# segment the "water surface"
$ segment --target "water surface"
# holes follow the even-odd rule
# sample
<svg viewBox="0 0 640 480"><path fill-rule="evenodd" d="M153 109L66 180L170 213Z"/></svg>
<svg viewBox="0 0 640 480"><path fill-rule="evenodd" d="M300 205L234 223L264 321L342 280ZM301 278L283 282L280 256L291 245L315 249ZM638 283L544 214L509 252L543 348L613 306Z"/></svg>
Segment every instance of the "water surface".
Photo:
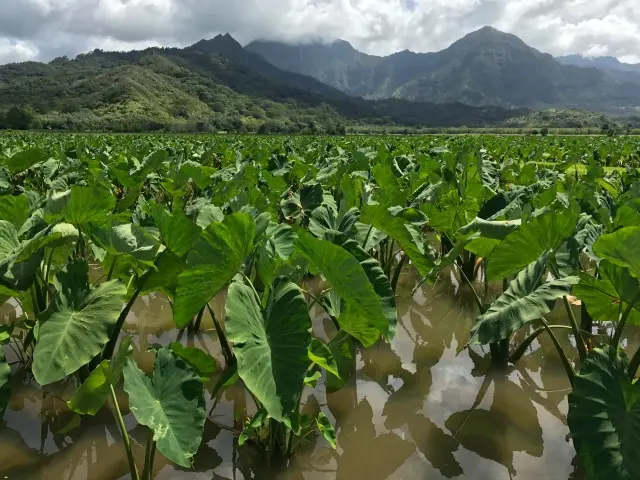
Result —
<svg viewBox="0 0 640 480"><path fill-rule="evenodd" d="M552 343L544 335L518 364L503 371L490 370L487 353L479 346L465 347L476 315L470 294L456 289L446 278L435 287L425 287L411 296L412 276L407 274L399 290L397 333L391 344L382 342L357 354L355 374L342 390L326 396L323 380L304 393L303 404L308 412L323 410L336 425L338 448L334 452L323 438L314 437L286 464L267 466L253 445L237 448L232 429L240 429L240 417L255 410L250 397L238 385L223 394L205 428L204 439L191 471L175 467L157 453L154 472L156 479L247 479L328 480L428 478L432 479L461 478L482 480L521 479L568 479L573 472L572 461L575 454L566 424L568 380ZM64 402L75 391L72 383L41 392L28 375L14 369L13 392L0 433L0 478L19 479L111 480L130 477L117 427L107 406L94 418L81 418L68 411ZM153 343L165 345L177 338L168 301L155 293L138 300L126 324L127 332L134 337L138 362L143 369L151 370L154 355L144 350ZM201 333L183 332L181 342L209 351L223 368L224 361L210 317L205 316ZM125 419L134 440L138 464L142 466L146 433L129 413ZM332 324L314 307L314 333L322 338L332 334ZM224 318L224 294L213 302L217 317ZM557 309L549 319L564 323L562 309ZM639 331L632 331L627 343L640 344ZM11 307L0 310L0 319L17 314ZM564 346L571 351L567 332L558 333ZM128 412L126 394L120 394L123 409ZM9 361L15 359L6 348Z"/></svg>

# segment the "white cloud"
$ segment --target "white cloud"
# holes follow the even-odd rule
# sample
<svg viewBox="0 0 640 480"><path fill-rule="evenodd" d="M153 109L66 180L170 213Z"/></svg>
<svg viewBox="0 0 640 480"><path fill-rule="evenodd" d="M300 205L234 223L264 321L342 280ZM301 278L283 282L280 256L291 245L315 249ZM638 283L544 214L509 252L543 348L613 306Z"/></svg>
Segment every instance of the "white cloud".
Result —
<svg viewBox="0 0 640 480"><path fill-rule="evenodd" d="M526 42L540 50L556 55L572 53L594 54L601 51L627 59L640 58L640 2L636 0L19 0L0 0L0 49L14 53L0 53L0 62L26 58L33 54L44 61L63 54L72 55L94 48L130 49L153 45L184 45L228 31L243 43L258 38L293 41L308 39L345 39L361 50L377 54L386 54L405 49L416 51L432 51L442 49L465 34L487 24L519 36Z"/></svg>
<svg viewBox="0 0 640 480"><path fill-rule="evenodd" d="M37 48L25 42L20 41L16 42L8 41L10 40L0 38L0 64L5 64L9 63L22 62L36 59L39 53Z"/></svg>

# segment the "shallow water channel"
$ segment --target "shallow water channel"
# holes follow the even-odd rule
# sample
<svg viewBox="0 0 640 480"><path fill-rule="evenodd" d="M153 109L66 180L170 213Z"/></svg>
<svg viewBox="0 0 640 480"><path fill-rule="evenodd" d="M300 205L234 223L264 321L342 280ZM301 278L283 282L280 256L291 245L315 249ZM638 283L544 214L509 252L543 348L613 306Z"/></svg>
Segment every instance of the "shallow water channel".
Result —
<svg viewBox="0 0 640 480"><path fill-rule="evenodd" d="M253 446L236 447L233 432L219 426L230 427L242 412L252 413L253 403L240 387L225 392L205 427L204 439L190 472L171 465L158 453L155 460L154 479L239 479L371 480L417 478L462 478L478 480L525 479L570 479L574 454L566 424L568 381L553 345L545 337L516 365L503 372L489 372L488 353L478 346L464 348L476 314L469 294L455 291L455 287L447 278L434 287L425 287L411 296L412 275L406 275L399 289L397 333L391 345L382 342L357 354L357 372L344 389L326 396L322 379L315 390L306 391L303 400L306 409L324 411L336 424L338 448L335 452L323 438L312 437L286 465L267 466ZM94 418L80 418L67 410L63 399L73 394L74 385L62 386L46 395L14 367L13 393L0 430L0 478L19 479L111 480L130 477L118 430L107 407ZM144 351L152 343L166 344L176 339L169 302L161 296L151 295L137 301L127 324L128 333L134 337L140 366L152 368L153 355ZM210 318L204 317L202 333L185 333L182 342L207 350L225 365ZM129 413L125 419L134 439L139 466L143 461L146 432ZM314 334L324 338L333 325L314 307ZM216 315L224 317L224 294L215 300ZM638 330L626 341L637 344L640 339ZM562 312L559 308L550 318L562 322ZM561 341L568 347L568 334L560 330ZM122 406L127 409L126 394L121 394ZM0 317L14 314L5 308Z"/></svg>

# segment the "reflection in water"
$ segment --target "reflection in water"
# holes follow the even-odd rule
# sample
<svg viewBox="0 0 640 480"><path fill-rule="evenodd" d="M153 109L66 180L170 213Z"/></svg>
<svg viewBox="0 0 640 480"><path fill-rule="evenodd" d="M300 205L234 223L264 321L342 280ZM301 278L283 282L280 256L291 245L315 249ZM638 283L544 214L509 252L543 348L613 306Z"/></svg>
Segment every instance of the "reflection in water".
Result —
<svg viewBox="0 0 640 480"><path fill-rule="evenodd" d="M322 410L336 423L338 449L334 452L322 438L312 438L285 464L267 466L261 456L250 444L238 449L231 429L240 430L243 416L253 414L254 404L243 389L236 385L221 395L205 428L203 443L190 471L168 463L158 452L155 463L154 479L279 479L296 480L418 478L466 478L478 480L569 478L574 451L567 437L566 421L568 382L554 346L543 334L529 352L517 365L502 371L491 371L486 351L478 345L466 346L475 315L473 301L462 285L455 294L450 280L410 293L415 279L409 275L401 279L398 303L398 329L392 344L382 342L357 354L355 372L342 390L326 395L322 379L315 390L304 391L304 408L309 414ZM71 383L43 393L24 372L13 372L12 396L0 433L0 475L13 479L40 478L106 480L128 477L127 464L116 424L108 407L103 408L95 418L81 418L68 411L63 399L68 399L76 387ZM153 355L145 350L154 343L165 345L177 339L168 300L155 294L137 300L125 328L135 339L137 361L148 371L152 369ZM214 355L221 370L225 363L208 311L202 322L205 332L182 331L179 337L184 344L201 348ZM126 395L120 392L125 420L133 438L135 456L142 465L146 432L128 412ZM331 324L315 307L314 333L322 337L333 334ZM214 312L223 322L225 297L223 293L213 303ZM626 341L632 345L640 343L640 329L634 329ZM0 317L15 318L16 313L5 306ZM559 340L570 350L569 334L563 331ZM562 309L553 320L563 322ZM208 398L208 410L215 405Z"/></svg>

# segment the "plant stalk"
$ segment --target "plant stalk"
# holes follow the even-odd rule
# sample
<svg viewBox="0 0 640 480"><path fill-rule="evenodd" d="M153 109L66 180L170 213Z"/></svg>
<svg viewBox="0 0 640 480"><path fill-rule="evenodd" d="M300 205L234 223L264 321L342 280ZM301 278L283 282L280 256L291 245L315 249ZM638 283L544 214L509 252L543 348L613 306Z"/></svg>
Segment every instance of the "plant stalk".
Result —
<svg viewBox="0 0 640 480"><path fill-rule="evenodd" d="M393 278L391 282L391 287L394 293L396 291L398 280L399 282L399 277L403 268L404 265L407 259L407 257L406 253L404 253L401 258L398 265L395 270Z"/></svg>
<svg viewBox="0 0 640 480"><path fill-rule="evenodd" d="M219 322L212 308L208 302L207 302L206 306L208 309L213 321L214 327L218 336L221 346L223 354L227 366L233 362L234 357L226 337L226 335Z"/></svg>
<svg viewBox="0 0 640 480"><path fill-rule="evenodd" d="M517 348L514 352L510 355L509 360L511 363L515 363L522 358L527 349L532 343L542 332L546 331L545 327L539 327L530 334ZM563 325L549 325L550 328L554 329L573 329L569 326Z"/></svg>
<svg viewBox="0 0 640 480"><path fill-rule="evenodd" d="M541 320L545 329L548 333L552 340L561 358L564 367L571 385L573 388L576 373L567 356L554 333L553 332L549 324L544 317L541 317Z"/></svg>
<svg viewBox="0 0 640 480"><path fill-rule="evenodd" d="M634 299L630 302L624 312L621 312L615 331L615 333L611 341L611 346L616 349L618 348L622 335L624 327L625 326L629 316L636 303L640 300L640 290L636 295Z"/></svg>
<svg viewBox="0 0 640 480"><path fill-rule="evenodd" d="M628 367L628 371L629 379L633 382L635 378L637 372L640 367L640 347L639 347L634 355L631 359Z"/></svg>
<svg viewBox="0 0 640 480"><path fill-rule="evenodd" d="M125 321L135 302L142 291L147 281L151 274L151 270L148 270L143 276L140 281L140 284L129 301L121 312L108 343L104 348L101 358L101 360L110 360L114 353L116 344Z"/></svg>
<svg viewBox="0 0 640 480"><path fill-rule="evenodd" d="M581 364L585 360L587 353L585 342L580 331L579 327L572 308L567 296L563 296L563 300L570 322L572 330L576 343L576 347L578 351Z"/></svg>
<svg viewBox="0 0 640 480"><path fill-rule="evenodd" d="M110 392L111 398L114 408L114 412L123 440L124 447L127 455L132 480L140 480L139 474L136 466L131 447L131 443L119 406L116 394L112 384L110 387Z"/></svg>
<svg viewBox="0 0 640 480"><path fill-rule="evenodd" d="M106 281L110 281L112 277L117 261L118 256L116 256L114 257L107 276Z"/></svg>
<svg viewBox="0 0 640 480"><path fill-rule="evenodd" d="M145 461L143 473L142 478L144 480L153 480L153 466L155 454L156 447L156 443L154 440L154 433L150 428L149 431L146 448L145 455Z"/></svg>

